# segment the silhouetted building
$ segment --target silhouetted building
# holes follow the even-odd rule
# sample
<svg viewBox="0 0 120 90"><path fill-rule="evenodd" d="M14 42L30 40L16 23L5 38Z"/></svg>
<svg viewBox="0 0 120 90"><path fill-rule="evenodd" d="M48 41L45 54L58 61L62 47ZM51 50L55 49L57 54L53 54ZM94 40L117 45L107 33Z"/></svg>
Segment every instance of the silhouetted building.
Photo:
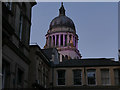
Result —
<svg viewBox="0 0 120 90"><path fill-rule="evenodd" d="M31 13L32 7L37 3L33 2L3 2L2 5L2 88L28 88L28 74L30 61L29 58L29 44L30 36L31 18Z"/></svg>

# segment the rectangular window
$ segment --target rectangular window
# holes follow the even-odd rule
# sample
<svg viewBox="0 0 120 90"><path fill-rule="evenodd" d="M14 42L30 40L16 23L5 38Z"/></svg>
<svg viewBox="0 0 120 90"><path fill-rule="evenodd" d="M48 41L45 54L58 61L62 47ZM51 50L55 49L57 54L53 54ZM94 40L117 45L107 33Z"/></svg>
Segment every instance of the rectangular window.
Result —
<svg viewBox="0 0 120 90"><path fill-rule="evenodd" d="M120 69L114 69L114 75L115 85L120 85Z"/></svg>
<svg viewBox="0 0 120 90"><path fill-rule="evenodd" d="M3 59L2 66L2 88L11 87L9 86L10 80L10 64L11 63L7 62Z"/></svg>
<svg viewBox="0 0 120 90"><path fill-rule="evenodd" d="M23 71L18 68L17 75L17 81L18 85L22 85L23 79Z"/></svg>
<svg viewBox="0 0 120 90"><path fill-rule="evenodd" d="M81 70L73 70L73 74L74 78L73 76L74 80L74 85L82 85L82 81L81 76L82 78Z"/></svg>
<svg viewBox="0 0 120 90"><path fill-rule="evenodd" d="M87 79L88 85L96 85L96 70L94 70L90 69L92 70L87 70Z"/></svg>
<svg viewBox="0 0 120 90"><path fill-rule="evenodd" d="M110 82L109 69L102 69L101 72L101 81L102 85L109 85L110 83Z"/></svg>
<svg viewBox="0 0 120 90"><path fill-rule="evenodd" d="M58 70L58 85L65 85L65 70Z"/></svg>

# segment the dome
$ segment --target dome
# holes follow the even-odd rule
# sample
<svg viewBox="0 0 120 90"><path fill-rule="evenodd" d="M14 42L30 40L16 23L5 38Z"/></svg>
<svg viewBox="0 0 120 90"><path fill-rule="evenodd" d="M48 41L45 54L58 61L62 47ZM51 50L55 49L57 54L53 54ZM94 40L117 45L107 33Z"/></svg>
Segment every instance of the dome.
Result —
<svg viewBox="0 0 120 90"><path fill-rule="evenodd" d="M64 26L69 27L73 29L74 30L75 30L75 26L72 20L68 17L63 15L59 15L59 16L53 19L50 24L50 29L57 27L61 26L59 27Z"/></svg>
<svg viewBox="0 0 120 90"><path fill-rule="evenodd" d="M61 8L59 10L59 16L58 16L51 21L49 29L51 30L52 28L66 26L64 27L69 27L73 29L74 30L75 30L75 26L73 22L70 18L65 15L65 10L62 2Z"/></svg>

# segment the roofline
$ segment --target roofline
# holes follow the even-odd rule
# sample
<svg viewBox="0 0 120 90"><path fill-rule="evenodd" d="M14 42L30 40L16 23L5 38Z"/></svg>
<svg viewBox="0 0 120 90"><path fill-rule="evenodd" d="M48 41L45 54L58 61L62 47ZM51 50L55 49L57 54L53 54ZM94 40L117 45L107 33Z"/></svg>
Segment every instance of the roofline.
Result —
<svg viewBox="0 0 120 90"><path fill-rule="evenodd" d="M68 68L72 67L70 68L77 67L104 67L102 66L107 67L111 67L116 66L120 66L120 65L98 65L90 66L87 65L83 66L54 66L54 68Z"/></svg>

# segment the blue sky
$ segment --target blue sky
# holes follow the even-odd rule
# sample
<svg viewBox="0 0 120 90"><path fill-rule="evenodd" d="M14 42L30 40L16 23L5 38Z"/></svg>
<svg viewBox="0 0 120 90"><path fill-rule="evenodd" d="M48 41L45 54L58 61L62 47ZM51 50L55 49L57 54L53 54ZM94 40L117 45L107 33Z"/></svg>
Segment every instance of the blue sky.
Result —
<svg viewBox="0 0 120 90"><path fill-rule="evenodd" d="M117 53L118 49L118 3L116 2L66 2L65 1L64 6L66 10L66 15L73 20L74 23L76 28L77 33L79 37L78 45L79 49L80 52L83 58L100 58L98 57L105 58L115 58L117 61L118 51ZM31 36L30 43L37 43L42 49L44 46L46 41L45 36L49 28L50 23L55 17L59 15L59 9L61 5L61 3L59 2L40 2L32 8L32 19Z"/></svg>

